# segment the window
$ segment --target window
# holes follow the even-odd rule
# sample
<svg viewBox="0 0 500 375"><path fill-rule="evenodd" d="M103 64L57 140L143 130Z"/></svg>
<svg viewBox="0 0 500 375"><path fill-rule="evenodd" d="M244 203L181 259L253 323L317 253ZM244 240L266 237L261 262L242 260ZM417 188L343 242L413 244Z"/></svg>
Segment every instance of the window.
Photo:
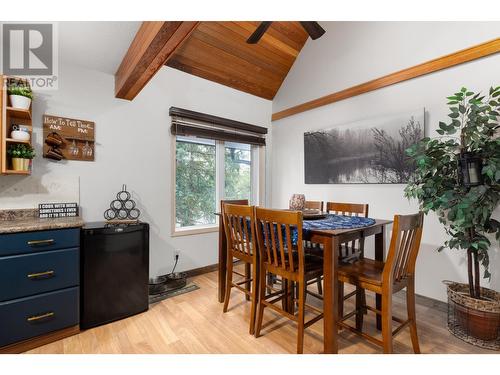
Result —
<svg viewBox="0 0 500 375"><path fill-rule="evenodd" d="M176 227L188 227L200 225L215 224L216 198L216 145L214 140L205 140L194 138L178 136L176 142L176 190L175 188L176 200L175 204L176 212Z"/></svg>
<svg viewBox="0 0 500 375"><path fill-rule="evenodd" d="M259 188L265 179L259 177L264 168L259 159L264 162L264 147L266 143L267 128L234 120L171 106L169 113L172 119L171 129L173 150L173 171L175 184L172 196L173 205L172 231L174 236L215 231L218 227L218 218L215 214L220 208L220 201L226 199L246 199L252 204L259 204Z"/></svg>
<svg viewBox="0 0 500 375"><path fill-rule="evenodd" d="M225 171L224 180L224 199L245 199L252 200L252 188L251 153L251 146L247 144L225 142L225 146L224 155L225 153L224 164Z"/></svg>
<svg viewBox="0 0 500 375"><path fill-rule="evenodd" d="M175 232L215 227L217 226L217 217L213 214L218 211L220 199L247 199L251 202L257 202L258 173L255 173L258 158L257 147L248 144L224 141L219 141L189 136L179 136L175 136Z"/></svg>

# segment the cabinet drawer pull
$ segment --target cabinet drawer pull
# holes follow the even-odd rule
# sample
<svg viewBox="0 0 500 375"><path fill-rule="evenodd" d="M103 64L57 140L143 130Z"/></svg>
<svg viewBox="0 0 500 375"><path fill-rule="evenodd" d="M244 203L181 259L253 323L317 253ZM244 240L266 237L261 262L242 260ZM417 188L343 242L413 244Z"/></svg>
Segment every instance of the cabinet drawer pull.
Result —
<svg viewBox="0 0 500 375"><path fill-rule="evenodd" d="M54 276L55 272L52 270L43 272L29 274L26 276L30 279L34 279L34 280L42 278L49 278Z"/></svg>
<svg viewBox="0 0 500 375"><path fill-rule="evenodd" d="M53 239L47 239L45 240L32 240L27 242L28 245L31 246L44 246L53 244L56 241Z"/></svg>
<svg viewBox="0 0 500 375"><path fill-rule="evenodd" d="M27 320L29 322L34 322L52 317L56 314L53 312L48 312L40 315L28 317Z"/></svg>

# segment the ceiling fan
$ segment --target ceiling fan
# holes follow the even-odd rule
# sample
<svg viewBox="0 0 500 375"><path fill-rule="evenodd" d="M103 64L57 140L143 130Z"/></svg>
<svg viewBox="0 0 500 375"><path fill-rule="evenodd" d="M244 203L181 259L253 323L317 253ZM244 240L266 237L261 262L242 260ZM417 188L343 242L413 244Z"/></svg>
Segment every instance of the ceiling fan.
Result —
<svg viewBox="0 0 500 375"><path fill-rule="evenodd" d="M301 25L313 40L320 38L325 32L325 31L317 22L313 21L300 21ZM252 34L247 40L246 42L250 44L256 44L271 25L272 21L264 21L260 23L260 24Z"/></svg>

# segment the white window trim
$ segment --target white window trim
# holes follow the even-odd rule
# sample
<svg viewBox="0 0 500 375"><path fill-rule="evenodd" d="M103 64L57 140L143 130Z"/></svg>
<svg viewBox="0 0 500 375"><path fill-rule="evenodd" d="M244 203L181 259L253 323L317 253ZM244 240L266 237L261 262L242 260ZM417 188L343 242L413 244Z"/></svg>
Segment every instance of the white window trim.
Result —
<svg viewBox="0 0 500 375"><path fill-rule="evenodd" d="M176 227L176 135L171 135L171 225L171 236L175 237L210 233L219 231L219 216L216 217L216 224L200 225L180 228ZM251 145L251 169L252 173L251 180L251 200L250 204L260 205L264 201L265 171L265 146L255 146ZM219 211L220 201L224 198L220 196L225 190L224 141L216 141L216 211ZM255 181L259 182L256 185Z"/></svg>

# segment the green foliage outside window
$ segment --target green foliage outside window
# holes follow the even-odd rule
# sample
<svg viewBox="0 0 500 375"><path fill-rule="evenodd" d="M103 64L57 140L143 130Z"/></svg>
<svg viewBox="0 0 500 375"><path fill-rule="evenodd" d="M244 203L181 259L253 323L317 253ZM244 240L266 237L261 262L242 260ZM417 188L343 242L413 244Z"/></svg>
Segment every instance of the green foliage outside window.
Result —
<svg viewBox="0 0 500 375"><path fill-rule="evenodd" d="M225 199L251 199L251 154L250 150L230 147L225 147Z"/></svg>
<svg viewBox="0 0 500 375"><path fill-rule="evenodd" d="M216 205L216 168L217 162L215 141L188 141L178 138L176 144L176 227L187 227L191 226L215 224L217 218L214 214L218 209ZM251 153L250 146L227 143L224 148L224 191L219 192L222 199L251 199Z"/></svg>
<svg viewBox="0 0 500 375"><path fill-rule="evenodd" d="M215 223L216 179L216 149L215 145L209 145L198 143L186 142L177 140L176 146L176 227L182 227Z"/></svg>

